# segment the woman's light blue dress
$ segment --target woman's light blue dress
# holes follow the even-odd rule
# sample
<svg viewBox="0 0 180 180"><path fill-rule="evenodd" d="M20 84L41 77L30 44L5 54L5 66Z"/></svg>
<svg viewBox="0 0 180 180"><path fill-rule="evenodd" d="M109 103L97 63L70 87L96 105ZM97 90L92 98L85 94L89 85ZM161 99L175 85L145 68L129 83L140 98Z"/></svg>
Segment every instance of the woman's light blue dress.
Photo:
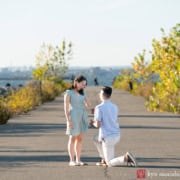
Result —
<svg viewBox="0 0 180 180"><path fill-rule="evenodd" d="M66 133L68 135L70 135L75 136L80 134L83 133L87 132L88 128L88 115L85 106L84 102L85 98L85 95L81 95L77 93L73 90L66 90L66 94L70 97L70 108L69 106L70 114L70 119L72 122L72 129L67 128Z"/></svg>

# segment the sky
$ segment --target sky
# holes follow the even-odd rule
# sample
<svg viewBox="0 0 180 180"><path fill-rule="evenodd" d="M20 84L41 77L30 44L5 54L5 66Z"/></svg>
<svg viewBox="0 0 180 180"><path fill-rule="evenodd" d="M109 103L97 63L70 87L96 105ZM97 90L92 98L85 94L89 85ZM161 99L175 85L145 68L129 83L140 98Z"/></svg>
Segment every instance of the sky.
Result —
<svg viewBox="0 0 180 180"><path fill-rule="evenodd" d="M60 45L63 40L67 42L72 42L73 46L73 59L69 62L69 66L129 66L133 61L135 56L144 49L151 50L151 43L153 38L160 39L161 35L160 27L164 29L167 34L170 29L180 22L180 0L33 0L29 1L25 0L0 0L0 67L13 66L35 66L35 58L39 51L42 44Z"/></svg>

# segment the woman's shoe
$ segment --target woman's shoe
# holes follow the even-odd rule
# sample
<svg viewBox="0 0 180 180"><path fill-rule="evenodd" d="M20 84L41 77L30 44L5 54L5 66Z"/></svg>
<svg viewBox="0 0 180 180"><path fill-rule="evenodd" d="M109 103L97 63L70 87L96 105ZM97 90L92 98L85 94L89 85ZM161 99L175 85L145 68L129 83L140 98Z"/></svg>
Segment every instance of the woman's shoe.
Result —
<svg viewBox="0 0 180 180"><path fill-rule="evenodd" d="M74 161L70 161L69 164L69 166L79 166L79 164L78 163Z"/></svg>

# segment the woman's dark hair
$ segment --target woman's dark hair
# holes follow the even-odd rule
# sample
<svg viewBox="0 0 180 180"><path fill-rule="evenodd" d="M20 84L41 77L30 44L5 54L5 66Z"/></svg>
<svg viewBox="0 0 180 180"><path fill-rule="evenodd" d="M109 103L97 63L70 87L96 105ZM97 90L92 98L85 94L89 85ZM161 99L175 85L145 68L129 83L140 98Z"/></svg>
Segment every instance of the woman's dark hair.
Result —
<svg viewBox="0 0 180 180"><path fill-rule="evenodd" d="M76 89L77 85L77 83L79 83L83 81L86 81L86 86L87 84L87 80L84 76L80 75L80 76L75 77L73 84L71 88L72 89ZM84 93L83 89L82 89L78 91L79 94L84 95Z"/></svg>
<svg viewBox="0 0 180 180"><path fill-rule="evenodd" d="M102 89L104 96L108 97L107 98L111 97L112 92L112 88L108 86L104 86Z"/></svg>

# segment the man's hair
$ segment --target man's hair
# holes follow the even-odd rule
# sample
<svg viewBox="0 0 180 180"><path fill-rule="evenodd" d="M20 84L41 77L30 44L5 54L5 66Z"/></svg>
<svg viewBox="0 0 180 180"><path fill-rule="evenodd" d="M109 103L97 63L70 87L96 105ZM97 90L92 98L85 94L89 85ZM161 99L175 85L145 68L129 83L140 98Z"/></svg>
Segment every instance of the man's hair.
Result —
<svg viewBox="0 0 180 180"><path fill-rule="evenodd" d="M112 88L108 86L104 86L102 89L103 93L104 96L108 98L111 97L112 92Z"/></svg>

